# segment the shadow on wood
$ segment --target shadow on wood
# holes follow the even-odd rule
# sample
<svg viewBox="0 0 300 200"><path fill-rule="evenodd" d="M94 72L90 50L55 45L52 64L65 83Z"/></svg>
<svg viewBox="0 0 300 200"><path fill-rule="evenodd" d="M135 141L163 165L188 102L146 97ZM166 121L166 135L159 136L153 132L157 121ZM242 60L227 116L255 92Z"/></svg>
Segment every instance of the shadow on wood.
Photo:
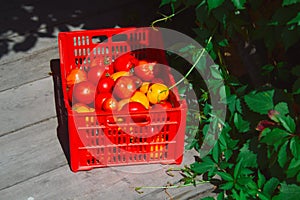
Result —
<svg viewBox="0 0 300 200"><path fill-rule="evenodd" d="M50 61L50 66L53 79L54 90L55 104L56 111L58 123L57 132L57 136L67 160L70 166L70 161L69 140L68 131L67 114L65 108L63 97L63 93L61 87L62 87L61 80L60 67L60 63L59 59L54 59Z"/></svg>

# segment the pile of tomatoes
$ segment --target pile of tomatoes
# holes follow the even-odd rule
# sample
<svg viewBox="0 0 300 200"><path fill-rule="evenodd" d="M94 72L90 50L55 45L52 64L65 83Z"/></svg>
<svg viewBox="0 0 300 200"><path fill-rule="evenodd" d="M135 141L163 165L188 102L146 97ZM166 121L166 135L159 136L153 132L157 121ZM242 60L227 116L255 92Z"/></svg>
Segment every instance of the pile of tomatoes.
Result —
<svg viewBox="0 0 300 200"><path fill-rule="evenodd" d="M128 53L117 58L112 63L104 63L99 59L95 59L92 61L87 69L72 69L66 77L68 98L73 110L80 112L100 112L124 111L128 112L147 111L151 109L171 108L174 106L169 97L171 92L162 78L158 78L159 71L157 63L144 60L145 59L139 59L130 53Z"/></svg>

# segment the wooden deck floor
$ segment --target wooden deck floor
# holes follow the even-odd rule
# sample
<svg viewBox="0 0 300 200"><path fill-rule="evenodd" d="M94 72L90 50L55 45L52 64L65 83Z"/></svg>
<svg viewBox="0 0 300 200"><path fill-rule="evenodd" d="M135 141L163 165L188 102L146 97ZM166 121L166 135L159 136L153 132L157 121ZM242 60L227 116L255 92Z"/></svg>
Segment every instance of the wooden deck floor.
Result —
<svg viewBox="0 0 300 200"><path fill-rule="evenodd" d="M6 200L75 199L169 199L197 199L211 193L212 185L200 185L196 187L190 187L168 190L170 197L161 189L146 189L140 195L133 188L141 186L161 186L178 181L181 175L177 174L173 177L168 176L165 172L170 166L158 164L120 167L101 168L74 173L70 169L68 163L58 139L56 129L58 125L56 115L52 76L48 74L50 70L50 60L59 58L56 34L67 27L71 29L87 29L112 27L116 25L125 26L147 26L155 13L157 5L149 1L128 0L124 1L72 1L65 3L55 0L48 4L40 0L23 1L19 0L12 0L8 5L1 8L0 20L1 32L1 48L7 45L7 50L1 49L0 66L0 153L0 199ZM193 162L194 151L187 151L184 156L182 166ZM51 31L52 37L46 35ZM94 6L94 2L101 2ZM40 20L40 24L35 23Z"/></svg>

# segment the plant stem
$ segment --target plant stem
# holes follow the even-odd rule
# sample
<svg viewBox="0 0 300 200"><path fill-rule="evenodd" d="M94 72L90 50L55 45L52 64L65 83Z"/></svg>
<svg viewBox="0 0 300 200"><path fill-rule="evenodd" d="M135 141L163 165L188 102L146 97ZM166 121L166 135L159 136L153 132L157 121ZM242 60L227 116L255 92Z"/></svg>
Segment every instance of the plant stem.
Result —
<svg viewBox="0 0 300 200"><path fill-rule="evenodd" d="M158 19L152 22L151 25L152 28L155 29L154 25L159 22L164 21L168 21L166 20L170 19L176 15L180 13L189 7L185 7L175 13L171 13L173 14L167 16L162 14L163 18Z"/></svg>
<svg viewBox="0 0 300 200"><path fill-rule="evenodd" d="M137 187L135 188L139 190L142 189L174 189L184 187L194 186L194 183L190 183L186 184L177 185L161 186L149 186ZM203 181L197 181L195 185L203 184L208 183L209 183L209 181L205 181L201 180Z"/></svg>
<svg viewBox="0 0 300 200"><path fill-rule="evenodd" d="M169 87L169 90L177 86L178 85L187 78L187 77L192 71L196 66L202 57L204 53L206 48L203 48L201 51L199 56L193 65L183 78L182 78L174 84L173 85ZM208 40L207 45L211 42L213 35L211 35Z"/></svg>

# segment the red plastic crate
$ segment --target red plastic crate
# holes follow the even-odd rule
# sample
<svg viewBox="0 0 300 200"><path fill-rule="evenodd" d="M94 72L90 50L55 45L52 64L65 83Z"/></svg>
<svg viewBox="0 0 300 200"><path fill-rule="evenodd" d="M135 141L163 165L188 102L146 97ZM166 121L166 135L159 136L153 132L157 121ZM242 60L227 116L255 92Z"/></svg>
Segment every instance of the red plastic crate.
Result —
<svg viewBox="0 0 300 200"><path fill-rule="evenodd" d="M172 89L170 96L171 100L176 106L165 111L158 110L150 113L142 112L132 115L125 114L97 113L77 113L73 112L69 103L67 92L66 77L72 68L77 68L88 69L89 64L95 59L99 59L104 62L107 61L113 62L115 58L127 52L133 52L136 57L152 61L167 65L166 59L163 49L163 43L159 32L145 28L115 28L113 29L106 29L68 32L60 32L58 39L59 43L60 65L60 72L59 76L54 74L54 80L59 81L58 85L60 86L56 92L56 100L58 117L64 119L67 126L66 132L68 140L69 163L72 171L88 170L99 167L140 164L158 163L167 164L181 164L183 155L186 120L186 105L185 101L179 100L176 88ZM174 84L174 79L170 72L169 68L162 68L161 77L168 86ZM145 116L145 120L137 124L130 119L135 117ZM115 120L120 121L122 118L122 122L116 123Z"/></svg>

